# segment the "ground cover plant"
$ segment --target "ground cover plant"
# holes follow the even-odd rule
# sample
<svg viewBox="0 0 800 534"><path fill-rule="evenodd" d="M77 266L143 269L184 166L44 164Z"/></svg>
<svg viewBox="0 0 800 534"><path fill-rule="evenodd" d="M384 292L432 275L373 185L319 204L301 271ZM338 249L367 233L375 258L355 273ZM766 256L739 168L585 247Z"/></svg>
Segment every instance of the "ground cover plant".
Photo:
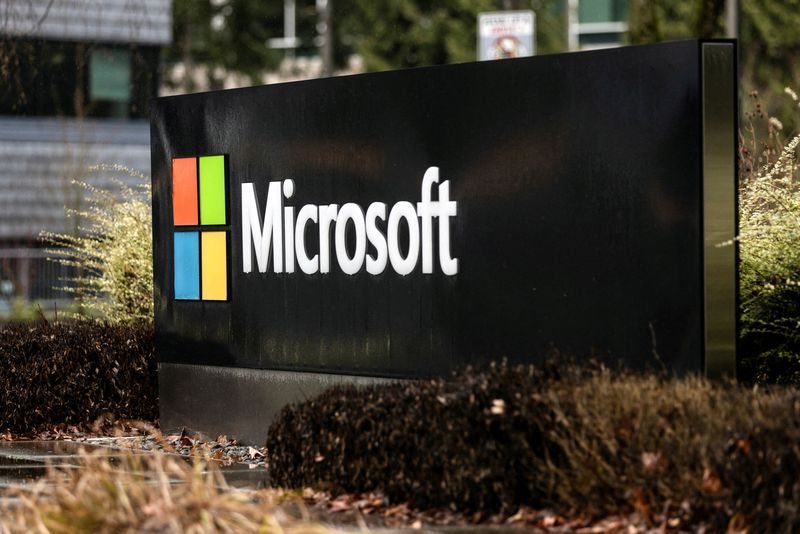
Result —
<svg viewBox="0 0 800 534"><path fill-rule="evenodd" d="M317 398L286 407L271 426L267 443L272 483L286 487L315 487L336 492L381 492L393 503L407 502L418 508L445 507L465 512L514 514L521 506L596 517L633 510L650 518L667 510L676 526L705 521L723 530L733 522L765 531L787 532L800 530L796 504L800 498L800 484L796 476L800 456L800 397L795 389L753 390L730 384L713 384L697 378L676 379L610 371L602 367L518 366L496 364L484 369L463 371L455 377L366 388L334 387Z"/></svg>
<svg viewBox="0 0 800 534"><path fill-rule="evenodd" d="M48 426L90 423L108 414L117 419L156 419L158 414L156 364L154 357L152 324L112 324L90 321L48 322L40 321L35 323L10 324L0 329L0 431L29 432Z"/></svg>

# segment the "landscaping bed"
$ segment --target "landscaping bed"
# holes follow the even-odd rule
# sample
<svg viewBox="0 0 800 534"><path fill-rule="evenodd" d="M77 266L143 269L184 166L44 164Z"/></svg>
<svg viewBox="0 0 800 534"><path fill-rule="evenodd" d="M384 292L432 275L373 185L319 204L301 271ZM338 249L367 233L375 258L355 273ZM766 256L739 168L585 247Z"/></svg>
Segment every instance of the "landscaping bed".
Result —
<svg viewBox="0 0 800 534"><path fill-rule="evenodd" d="M795 388L745 386L610 370L597 363L577 365L556 361L540 366L512 366L500 363L460 372L452 377L361 388L339 386L304 402L286 407L271 426L267 447L253 447L222 436L206 442L182 433L163 437L158 430L157 389L152 326L122 325L77 321L5 326L0 337L0 387L5 388L0 408L0 439L68 440L200 457L215 465L247 464L254 469L267 469L275 489L256 498L297 502L327 522L378 527L410 527L430 525L517 525L557 532L608 532L625 527L632 532L658 528L669 531L755 527L777 532L800 530L800 485L795 476L800 470L800 397Z"/></svg>

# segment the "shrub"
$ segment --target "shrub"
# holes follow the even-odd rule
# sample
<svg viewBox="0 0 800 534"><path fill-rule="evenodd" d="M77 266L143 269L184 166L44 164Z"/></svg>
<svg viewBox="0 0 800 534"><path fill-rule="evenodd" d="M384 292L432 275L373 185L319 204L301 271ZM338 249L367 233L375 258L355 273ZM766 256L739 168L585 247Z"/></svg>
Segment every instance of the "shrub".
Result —
<svg viewBox="0 0 800 534"><path fill-rule="evenodd" d="M460 509L492 511L525 498L542 498L542 488L535 479L534 451L527 444L537 443L545 425L554 424L554 415L541 400L542 388L547 381L539 369L498 367L487 374L463 374L454 382L439 380L393 384L363 389L345 386L335 387L308 402L284 408L270 429L267 443L273 483L289 487L318 485L325 481L349 492L380 489L394 502L412 501L421 507L456 505ZM525 399L501 409L509 409L508 416L499 417L491 412L502 408L494 400L505 399L509 402L519 396Z"/></svg>
<svg viewBox="0 0 800 534"><path fill-rule="evenodd" d="M49 252L53 260L76 269L76 276L65 280L63 290L73 293L90 315L97 315L111 322L153 321L152 230L149 183L143 174L120 166L96 166L90 170L124 172L142 181L137 187L130 187L117 180L118 191L104 190L83 182L75 182L87 192L88 209L82 210L67 209L68 215L79 220L77 235L42 233L41 237L53 247Z"/></svg>
<svg viewBox="0 0 800 534"><path fill-rule="evenodd" d="M742 139L740 170L740 266L741 334L744 342L741 375L747 380L771 378L800 384L796 371L787 376L768 369L772 364L777 369L796 368L800 346L800 183L796 159L800 136L793 137L784 145L780 137L781 123L772 117L767 120L768 136L765 142L758 144L752 121L759 118L766 119L754 94L756 110L747 115L751 122L749 130L751 139L749 143ZM787 88L787 92L796 102L797 96Z"/></svg>
<svg viewBox="0 0 800 534"><path fill-rule="evenodd" d="M800 478L796 477L800 469L800 397L796 391L783 401L772 403L764 408L764 416L744 431L729 440L724 455L716 459L715 472L719 473L721 485L725 493L724 506L721 510L720 528L730 518L737 518L761 532L788 533L800 531Z"/></svg>
<svg viewBox="0 0 800 534"><path fill-rule="evenodd" d="M158 413L156 371L153 328L149 325L114 325L91 321L62 323L12 324L0 330L0 408L0 430L25 432L56 424L77 424L91 422L108 413L120 419L155 419Z"/></svg>
<svg viewBox="0 0 800 534"><path fill-rule="evenodd" d="M361 389L343 386L332 388L317 398L286 407L271 426L268 439L272 483L286 487L311 486L349 492L382 491L391 502L408 502L420 508L447 507L465 512L513 512L521 505L597 516L635 509L647 516L688 500L696 513L719 514L724 523L737 509L742 485L753 483L733 468L726 468L726 444L734 437L766 424L776 434L759 442L760 446L797 457L794 425L782 425L796 418L793 393L781 391L760 393L730 385L714 385L698 378L676 379L613 372L603 369L495 365L483 370L467 370L451 379L401 383ZM796 471L780 471L773 463L770 474L788 485L795 484ZM764 496L745 509L749 515L775 505Z"/></svg>
<svg viewBox="0 0 800 534"><path fill-rule="evenodd" d="M800 229L800 184L794 177L796 166L796 154L800 136L796 136L783 149L778 160L742 185L740 200L741 281L742 295L742 321L743 335L762 334L775 339L781 347L794 348L800 346Z"/></svg>

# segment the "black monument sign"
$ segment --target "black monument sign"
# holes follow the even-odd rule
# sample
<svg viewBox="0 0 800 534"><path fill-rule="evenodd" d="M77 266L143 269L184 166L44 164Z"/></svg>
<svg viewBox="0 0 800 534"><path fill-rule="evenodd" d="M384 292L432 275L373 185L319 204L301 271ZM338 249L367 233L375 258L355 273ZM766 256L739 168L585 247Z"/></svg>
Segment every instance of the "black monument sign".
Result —
<svg viewBox="0 0 800 534"><path fill-rule="evenodd" d="M158 99L152 122L155 315L164 426L178 425L261 440L270 414L283 403L336 380L427 376L496 357L530 362L555 347L572 355L604 355L639 368L653 362L654 352L675 372L733 373L735 368L736 298L735 236L735 152L736 88L735 43L690 41L667 44L362 75Z"/></svg>

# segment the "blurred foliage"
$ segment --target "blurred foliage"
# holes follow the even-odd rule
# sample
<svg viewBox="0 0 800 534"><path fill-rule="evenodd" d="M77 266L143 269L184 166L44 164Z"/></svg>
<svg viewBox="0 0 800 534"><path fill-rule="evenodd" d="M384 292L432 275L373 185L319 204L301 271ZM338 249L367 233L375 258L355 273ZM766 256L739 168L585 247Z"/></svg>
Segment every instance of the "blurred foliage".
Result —
<svg viewBox="0 0 800 534"><path fill-rule="evenodd" d="M334 59L338 66L344 66L352 52L364 57L366 71L373 71L471 61L476 60L477 16L479 12L509 9L532 9L536 12L537 49L540 54L562 51L565 45L564 11L560 0L329 0L333 9ZM224 73L235 73L247 76L255 84L263 72L277 67L285 52L267 46L268 39L283 36L283 2L258 0L174 0L174 43L166 51L167 63L183 62L188 69L201 64L208 67L209 87L220 88ZM297 35L301 42L297 55L312 55L316 53L317 13L315 0L297 0L296 11ZM192 90L190 81L186 90Z"/></svg>
<svg viewBox="0 0 800 534"><path fill-rule="evenodd" d="M744 95L753 90L759 90L770 113L781 117L786 128L795 131L800 131L800 114L796 113L797 105L783 95L784 87L800 87L800 34L797 29L800 25L800 0L743 0L741 4L741 41L740 78Z"/></svg>
<svg viewBox="0 0 800 534"><path fill-rule="evenodd" d="M436 0L425 3L413 0L344 0L338 4L337 12L350 15L339 18L340 32L354 36L353 49L363 57L366 69L371 71L462 62L475 59L476 37L476 17L478 12L491 10L493 2L489 0Z"/></svg>
<svg viewBox="0 0 800 534"><path fill-rule="evenodd" d="M38 484L9 484L0 490L0 532L12 534L37 532L83 534L106 533L216 534L221 533L305 534L338 534L347 530L311 522L304 504L298 495L279 495L264 491L245 491L235 486L229 486L213 458L194 456L190 464L171 454L141 454L131 450L100 447L94 452L81 452L76 460L80 468L61 462L54 462Z"/></svg>
<svg viewBox="0 0 800 534"><path fill-rule="evenodd" d="M137 187L130 187L118 180L118 191L101 189L84 182L75 182L86 191L88 207L82 210L67 209L68 216L78 219L78 235L43 232L40 237L54 247L48 251L53 261L75 268L77 275L64 280L64 291L75 294L77 300L86 310L78 316L99 316L113 323L128 322L153 322L152 230L149 179L136 171L115 165L100 165L89 170L124 172L141 180Z"/></svg>
<svg viewBox="0 0 800 534"><path fill-rule="evenodd" d="M338 26L337 33L339 39L350 42L353 50L364 58L366 70L370 71L474 61L476 57L477 37L477 17L480 12L508 9L533 9L536 15L537 53L559 52L564 46L564 20L560 0L518 1L478 0L339 0L334 2Z"/></svg>
<svg viewBox="0 0 800 534"><path fill-rule="evenodd" d="M800 34L796 31L800 24L800 0L741 0L739 15L740 60L739 64L742 95L758 90L762 96L763 104L770 114L782 117L787 128L794 130L800 129L799 115L792 112L793 104L782 97L784 87L800 87ZM694 37L712 38L725 36L724 14L725 10L725 0L629 0L629 42L633 44L649 43Z"/></svg>
<svg viewBox="0 0 800 534"><path fill-rule="evenodd" d="M280 36L282 32L283 2L254 0L229 0L224 2L211 0L174 0L173 6L174 28L173 43L166 51L166 61L173 63L181 60L189 72L193 65L201 64L207 67L208 85L212 88L221 88L222 78L229 71L249 76L254 82L265 71L276 67L281 57L281 51L269 49L266 45L267 38ZM193 80L186 79L186 90L191 91Z"/></svg>
<svg viewBox="0 0 800 534"><path fill-rule="evenodd" d="M724 12L725 4L724 0L629 0L629 23L628 42L632 44L642 44L693 37L716 37L725 35Z"/></svg>
<svg viewBox="0 0 800 534"><path fill-rule="evenodd" d="M334 54L336 63L342 67L351 53L357 53L363 57L366 70L372 71L470 61L475 59L477 16L479 12L509 9L533 9L536 14L537 54L565 51L566 0L329 0L333 10ZM174 0L174 41L165 54L168 62L208 66L209 87L220 88L225 73L239 73L258 83L261 73L276 68L285 52L267 47L267 39L283 36L283 3L278 1L246 0ZM740 0L740 71L744 95L755 89L759 90L772 114L788 115L788 103L777 97L785 86L800 87L800 39L796 30L800 23L800 0ZM725 0L629 0L629 44L640 44L695 37L725 37ZM297 55L316 55L317 13L315 0L297 0L297 34L302 43ZM787 126L798 127L793 116Z"/></svg>

